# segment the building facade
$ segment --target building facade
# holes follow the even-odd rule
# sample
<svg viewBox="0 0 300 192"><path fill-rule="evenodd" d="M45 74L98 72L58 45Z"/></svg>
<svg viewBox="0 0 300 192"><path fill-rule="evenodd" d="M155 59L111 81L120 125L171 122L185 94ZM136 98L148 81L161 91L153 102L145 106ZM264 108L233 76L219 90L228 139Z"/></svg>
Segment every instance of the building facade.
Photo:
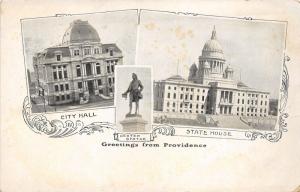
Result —
<svg viewBox="0 0 300 192"><path fill-rule="evenodd" d="M36 53L33 59L33 65L36 78L36 94L45 98L45 102L49 105L59 105L68 103L79 102L81 98L89 99L93 95L98 96L104 99L112 99L114 91L114 71L115 65L122 64L122 53L116 44L102 44L97 31L87 21L75 20L70 25L63 37L62 42L59 46L49 47L40 52Z"/></svg>
<svg viewBox="0 0 300 192"><path fill-rule="evenodd" d="M226 63L222 47L221 46L216 37L216 31L214 27L210 38L205 44L202 50L202 55L199 56L198 65L192 64L189 72L189 76L187 80L178 75L176 75L164 80L154 82L154 110L159 111L173 113L182 113L203 114L249 116L266 117L269 113L269 99L270 94L268 92L255 89L249 87L242 82L233 80L233 75L234 71L232 67Z"/></svg>

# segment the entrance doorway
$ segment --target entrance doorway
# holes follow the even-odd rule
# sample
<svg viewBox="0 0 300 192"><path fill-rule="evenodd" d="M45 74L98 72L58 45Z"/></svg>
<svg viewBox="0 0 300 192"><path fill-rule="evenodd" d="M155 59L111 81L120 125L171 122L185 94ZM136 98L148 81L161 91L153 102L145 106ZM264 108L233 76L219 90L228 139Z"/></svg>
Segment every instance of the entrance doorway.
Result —
<svg viewBox="0 0 300 192"><path fill-rule="evenodd" d="M94 87L93 80L91 80L87 82L88 86L89 94L94 94Z"/></svg>

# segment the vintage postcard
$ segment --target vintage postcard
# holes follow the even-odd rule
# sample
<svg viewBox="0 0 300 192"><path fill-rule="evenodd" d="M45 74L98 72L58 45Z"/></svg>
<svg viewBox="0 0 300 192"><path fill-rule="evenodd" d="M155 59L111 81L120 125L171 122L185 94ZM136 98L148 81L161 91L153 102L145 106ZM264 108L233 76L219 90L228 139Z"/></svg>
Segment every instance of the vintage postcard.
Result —
<svg viewBox="0 0 300 192"><path fill-rule="evenodd" d="M284 12L279 3L260 2L256 4L250 1L240 2L177 2L127 2L79 1L75 3L57 2L47 5L31 2L16 4L6 2L2 13L4 26L1 30L1 125L1 192L28 191L79 191L206 191L287 192L299 189L299 130L297 126L299 110L298 88L299 82L299 28L298 15L292 5L299 6L296 2L284 4Z"/></svg>

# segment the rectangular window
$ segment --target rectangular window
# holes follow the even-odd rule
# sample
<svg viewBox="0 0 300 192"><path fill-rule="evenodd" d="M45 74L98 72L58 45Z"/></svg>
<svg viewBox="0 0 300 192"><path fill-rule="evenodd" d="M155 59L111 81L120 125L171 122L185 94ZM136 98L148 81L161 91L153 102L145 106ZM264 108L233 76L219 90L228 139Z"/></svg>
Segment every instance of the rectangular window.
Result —
<svg viewBox="0 0 300 192"><path fill-rule="evenodd" d="M168 93L168 98L170 98L170 93Z"/></svg>
<svg viewBox="0 0 300 192"><path fill-rule="evenodd" d="M61 61L61 55L56 55L56 57L57 61Z"/></svg>
<svg viewBox="0 0 300 192"><path fill-rule="evenodd" d="M183 94L181 94L180 97L180 99L183 99Z"/></svg>
<svg viewBox="0 0 300 192"><path fill-rule="evenodd" d="M94 50L94 54L99 54L99 48L95 48Z"/></svg>
<svg viewBox="0 0 300 192"><path fill-rule="evenodd" d="M64 91L64 85L62 83L60 86L60 91Z"/></svg>
<svg viewBox="0 0 300 192"><path fill-rule="evenodd" d="M79 50L74 50L74 56L78 56L79 54Z"/></svg>
<svg viewBox="0 0 300 192"><path fill-rule="evenodd" d="M174 93L173 95L173 99L176 99L176 94Z"/></svg>
<svg viewBox="0 0 300 192"><path fill-rule="evenodd" d="M68 78L67 72L68 71L64 70L64 78Z"/></svg>
<svg viewBox="0 0 300 192"><path fill-rule="evenodd" d="M96 64L96 72L97 74L101 74L101 70L100 65Z"/></svg>
<svg viewBox="0 0 300 192"><path fill-rule="evenodd" d="M65 89L68 90L69 90L69 84L65 84Z"/></svg>
<svg viewBox="0 0 300 192"><path fill-rule="evenodd" d="M107 68L107 73L110 73L110 67L108 63Z"/></svg>
<svg viewBox="0 0 300 192"><path fill-rule="evenodd" d="M190 100L193 100L193 95L190 95Z"/></svg>
<svg viewBox="0 0 300 192"><path fill-rule="evenodd" d="M67 101L68 100L70 99L70 95L68 93L66 96Z"/></svg>
<svg viewBox="0 0 300 192"><path fill-rule="evenodd" d="M59 96L56 96L56 101L59 101L60 100Z"/></svg>
<svg viewBox="0 0 300 192"><path fill-rule="evenodd" d="M65 98L65 95L62 95L62 99L64 102Z"/></svg>
<svg viewBox="0 0 300 192"><path fill-rule="evenodd" d="M59 86L57 85L54 86L56 92L60 91L59 90Z"/></svg>
<svg viewBox="0 0 300 192"><path fill-rule="evenodd" d="M112 83L111 78L108 78L109 85L113 84Z"/></svg>
<svg viewBox="0 0 300 192"><path fill-rule="evenodd" d="M54 80L57 80L57 72L55 71L54 70L53 75Z"/></svg>
<svg viewBox="0 0 300 192"><path fill-rule="evenodd" d="M78 88L80 88L81 90L82 86L82 82L78 82Z"/></svg>
<svg viewBox="0 0 300 192"><path fill-rule="evenodd" d="M98 79L98 86L101 86L102 84L102 83L101 79Z"/></svg>
<svg viewBox="0 0 300 192"><path fill-rule="evenodd" d="M202 101L204 101L204 96L202 96Z"/></svg>
<svg viewBox="0 0 300 192"><path fill-rule="evenodd" d="M84 55L90 55L90 49L89 48L85 48L84 51Z"/></svg>
<svg viewBox="0 0 300 192"><path fill-rule="evenodd" d="M62 79L62 71L58 71L59 79Z"/></svg>
<svg viewBox="0 0 300 192"><path fill-rule="evenodd" d="M113 50L110 50L109 52L110 56L113 56Z"/></svg>

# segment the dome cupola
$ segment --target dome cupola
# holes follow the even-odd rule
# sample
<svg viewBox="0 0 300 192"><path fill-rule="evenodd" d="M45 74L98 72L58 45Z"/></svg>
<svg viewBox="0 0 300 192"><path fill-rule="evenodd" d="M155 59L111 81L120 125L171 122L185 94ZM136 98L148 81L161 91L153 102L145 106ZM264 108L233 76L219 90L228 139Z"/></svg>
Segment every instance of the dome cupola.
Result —
<svg viewBox="0 0 300 192"><path fill-rule="evenodd" d="M215 26L212 32L211 38L206 42L202 50L202 58L211 58L216 59L225 60L223 52L223 50L220 44L217 40L216 33L216 31Z"/></svg>
<svg viewBox="0 0 300 192"><path fill-rule="evenodd" d="M79 43L90 42L99 42L100 44L100 39L98 33L95 28L92 27L88 22L89 21L76 20L71 23L69 28L68 28L63 37L62 44L66 45L67 44Z"/></svg>

